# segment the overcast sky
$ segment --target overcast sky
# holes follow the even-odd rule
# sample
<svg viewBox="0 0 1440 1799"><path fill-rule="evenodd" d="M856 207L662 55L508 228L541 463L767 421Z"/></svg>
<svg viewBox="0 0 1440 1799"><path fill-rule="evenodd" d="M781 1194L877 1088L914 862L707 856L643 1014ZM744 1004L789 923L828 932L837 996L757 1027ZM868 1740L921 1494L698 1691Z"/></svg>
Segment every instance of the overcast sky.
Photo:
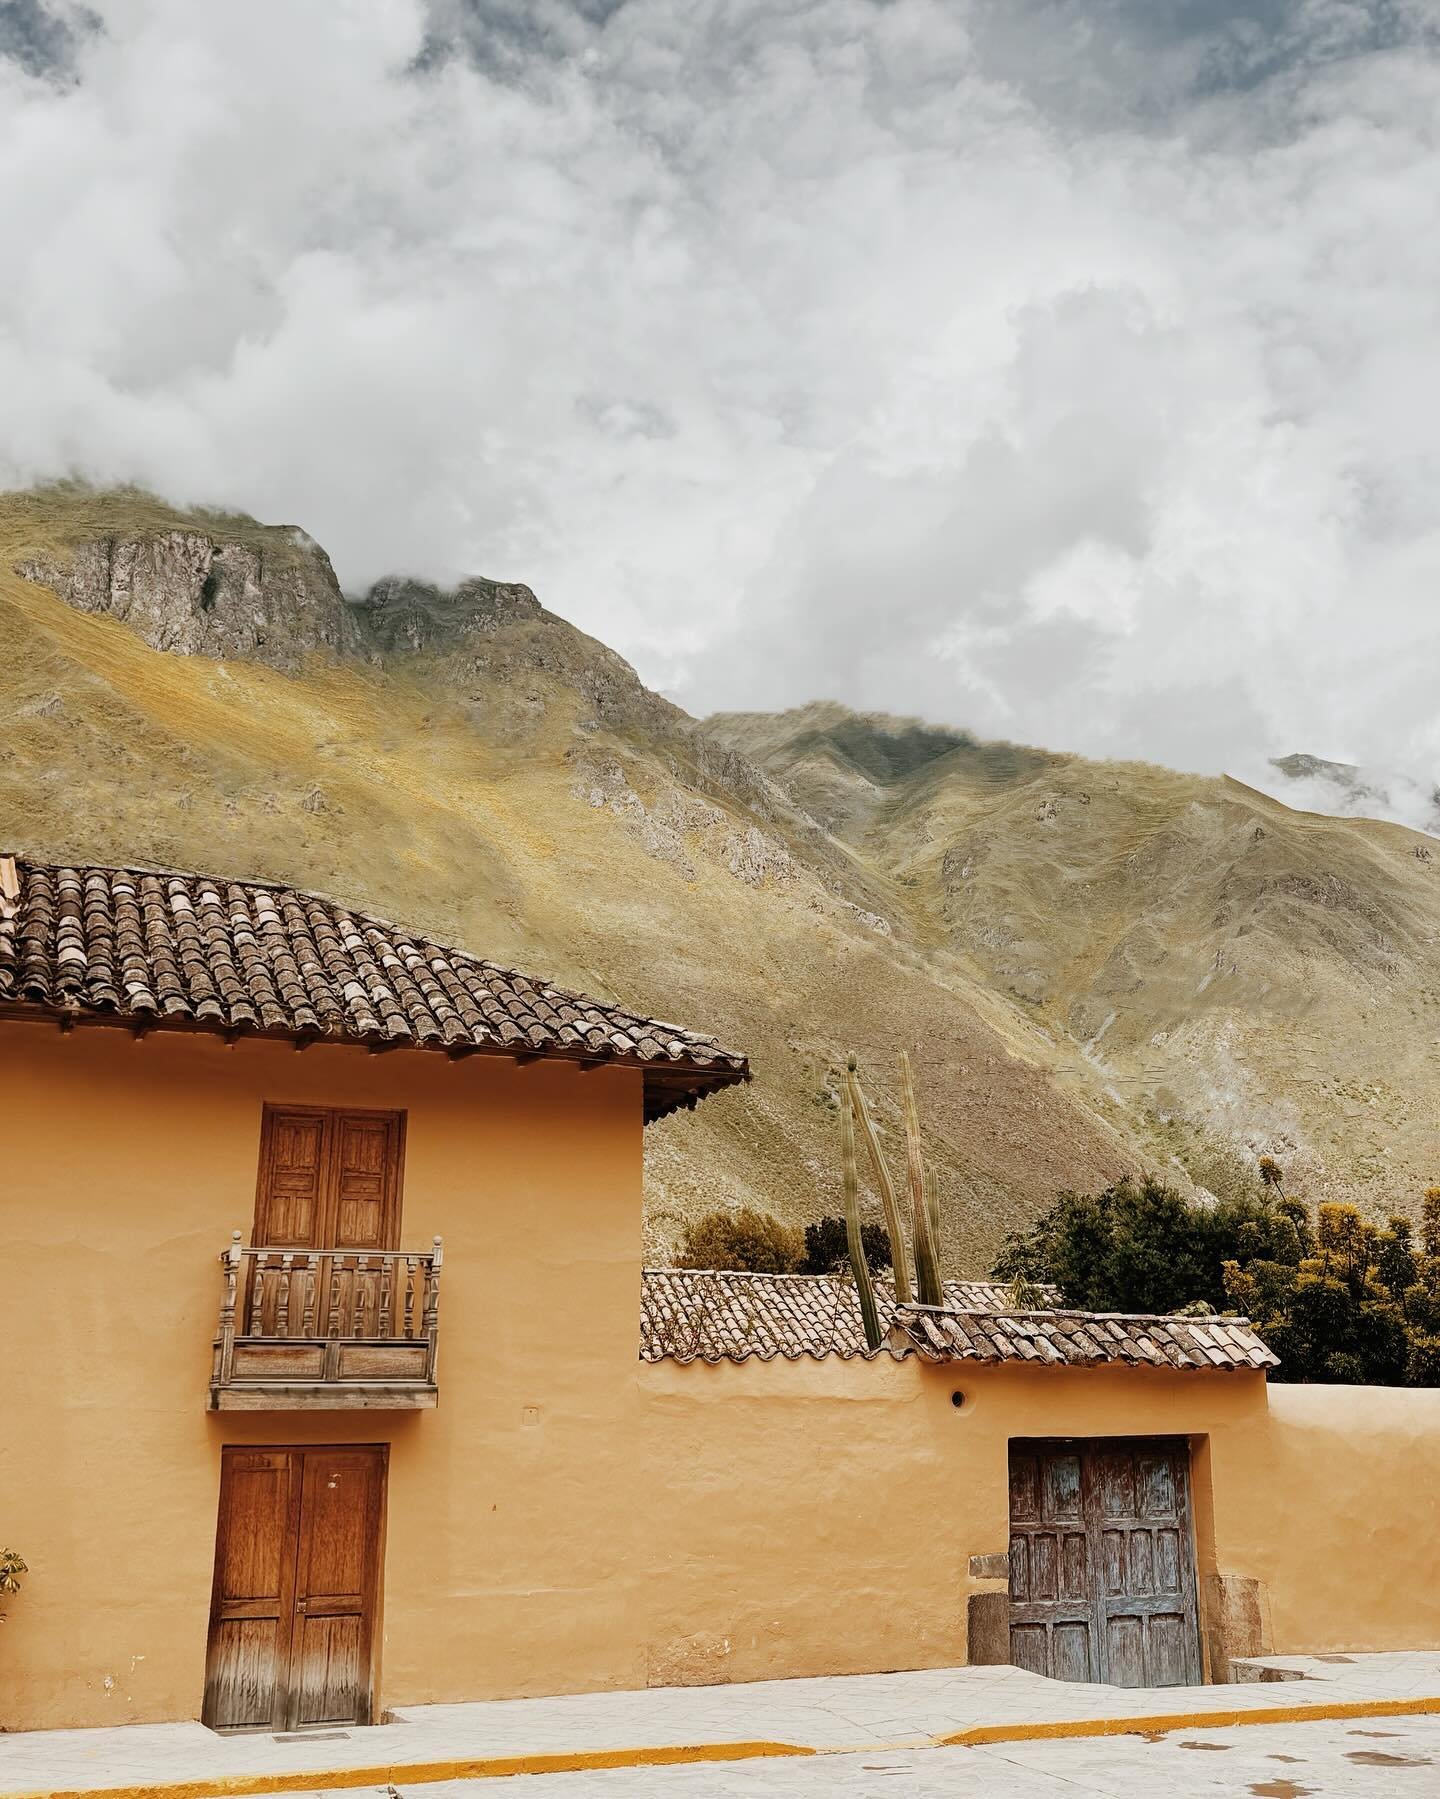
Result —
<svg viewBox="0 0 1440 1799"><path fill-rule="evenodd" d="M73 471L302 524L326 545L350 588L390 571L518 578L691 709L782 706L822 695L1057 747L1246 772L1291 749L1407 771L1426 788L1440 767L1440 11L1430 0L312 0L0 0L0 472L11 484Z"/></svg>

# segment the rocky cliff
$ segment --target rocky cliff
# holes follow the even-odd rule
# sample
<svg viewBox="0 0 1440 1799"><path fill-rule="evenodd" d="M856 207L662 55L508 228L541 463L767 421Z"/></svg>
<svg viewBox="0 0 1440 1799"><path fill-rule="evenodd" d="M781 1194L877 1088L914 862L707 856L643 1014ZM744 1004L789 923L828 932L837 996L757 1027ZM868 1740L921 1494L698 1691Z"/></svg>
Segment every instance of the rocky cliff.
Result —
<svg viewBox="0 0 1440 1799"><path fill-rule="evenodd" d="M258 545L227 539L222 530L216 536L194 529L169 529L145 535L103 535L80 540L62 552L19 558L16 572L50 587L79 611L109 615L126 624L153 649L180 654L251 660L293 673L315 651L339 652L357 642L352 610L344 602L327 555L299 531L272 531L273 543Z"/></svg>

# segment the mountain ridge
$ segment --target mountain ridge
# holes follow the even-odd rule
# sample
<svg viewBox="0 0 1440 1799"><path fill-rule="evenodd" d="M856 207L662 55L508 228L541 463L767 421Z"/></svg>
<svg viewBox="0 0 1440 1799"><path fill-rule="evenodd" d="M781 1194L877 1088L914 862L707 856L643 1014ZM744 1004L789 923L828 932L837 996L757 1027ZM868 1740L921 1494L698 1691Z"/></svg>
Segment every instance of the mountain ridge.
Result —
<svg viewBox="0 0 1440 1799"><path fill-rule="evenodd" d="M718 1034L752 1053L755 1086L652 1129L647 1176L647 1247L663 1260L687 1218L711 1203L757 1203L799 1219L838 1207L834 1072L848 1049L860 1052L884 1128L899 1140L893 1069L899 1047L916 1051L929 1144L941 1179L950 1267L981 1273L1004 1231L1029 1220L1060 1186L1092 1186L1147 1166L1214 1191L1248 1182L1258 1149L1280 1153L1315 1197L1353 1196L1378 1211L1428 1182L1436 1058L1399 1021L1440 1002L1440 909L1416 833L1361 821L1310 819L1238 784L976 740L965 732L818 703L786 714L690 719L609 649L545 610L524 584L471 580L449 590L399 577L343 597L321 549L293 530L73 488L0 498L0 622L11 645L1 691L11 753L0 770L0 820L8 843L40 853L247 873L310 887L517 966ZM104 538L130 572L124 606L99 606L96 578L77 599L72 572ZM1382 1098L1366 1092L1365 1052L1355 1041L1367 1004L1377 1047L1402 1041ZM230 584L205 607L204 585L217 561ZM286 620L298 566L309 584Z"/></svg>

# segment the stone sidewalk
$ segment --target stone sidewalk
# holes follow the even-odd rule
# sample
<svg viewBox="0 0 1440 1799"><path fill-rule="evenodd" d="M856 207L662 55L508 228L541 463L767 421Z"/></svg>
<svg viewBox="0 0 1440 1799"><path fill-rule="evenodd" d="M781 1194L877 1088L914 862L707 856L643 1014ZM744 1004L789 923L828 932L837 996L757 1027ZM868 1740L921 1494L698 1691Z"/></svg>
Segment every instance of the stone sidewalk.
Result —
<svg viewBox="0 0 1440 1799"><path fill-rule="evenodd" d="M1055 1682L1008 1667L950 1669L417 1707L398 1710L380 1727L277 1737L270 1733L221 1737L194 1723L0 1735L0 1799L110 1795L125 1799L204 1799L216 1796L702 1762L1157 1732L1266 1722L1440 1714L1440 1652L1263 1659L1245 1665L1240 1684L1194 1688L1128 1689Z"/></svg>

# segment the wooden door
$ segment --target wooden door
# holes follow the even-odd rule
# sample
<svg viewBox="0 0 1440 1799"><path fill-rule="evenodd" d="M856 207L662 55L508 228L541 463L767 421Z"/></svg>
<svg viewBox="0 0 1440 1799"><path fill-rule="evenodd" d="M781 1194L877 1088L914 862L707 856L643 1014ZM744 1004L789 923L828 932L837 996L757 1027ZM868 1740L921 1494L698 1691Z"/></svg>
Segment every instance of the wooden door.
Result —
<svg viewBox="0 0 1440 1799"><path fill-rule="evenodd" d="M290 1646L295 1610L295 1547L299 1521L301 1453L286 1450L254 1451L224 1450L204 1704L202 1721L217 1729L284 1729L287 1717Z"/></svg>
<svg viewBox="0 0 1440 1799"><path fill-rule="evenodd" d="M286 1730L318 1725L367 1724L373 1715L372 1668L385 1461L384 1446L326 1447L307 1449L224 1449L203 1720L216 1730Z"/></svg>
<svg viewBox="0 0 1440 1799"><path fill-rule="evenodd" d="M1018 1666L1055 1678L1134 1686L1199 1684L1201 1673L1187 1445L1183 1438L1013 1442L1010 1453L1011 1535L1010 1555L1011 1659Z"/></svg>
<svg viewBox="0 0 1440 1799"><path fill-rule="evenodd" d="M267 1105L264 1110L253 1245L282 1249L370 1251L399 1248L404 1113ZM287 1293L290 1317L314 1317L316 1335L327 1335L332 1307L345 1322L378 1307L380 1280L376 1269L360 1275L352 1258L326 1258L295 1274ZM278 1282L270 1282L270 1298L262 1314L252 1309L248 1289L244 1314L248 1334L273 1335Z"/></svg>
<svg viewBox="0 0 1440 1799"><path fill-rule="evenodd" d="M398 1248L404 1113L266 1105L263 1116L260 1168L252 1243L258 1245L289 1248L376 1250Z"/></svg>
<svg viewBox="0 0 1440 1799"><path fill-rule="evenodd" d="M1188 1445L1181 1439L1121 1440L1092 1444L1086 1455L1092 1472L1099 1581L1097 1604L1105 1681L1118 1686L1164 1686L1198 1684L1201 1678L1193 1539L1190 1510Z"/></svg>
<svg viewBox="0 0 1440 1799"><path fill-rule="evenodd" d="M296 1570L295 1622L290 1685L292 1727L371 1721L370 1658L377 1572L381 1466L376 1449L327 1449L305 1451Z"/></svg>
<svg viewBox="0 0 1440 1799"><path fill-rule="evenodd" d="M1015 1665L1053 1678L1077 1681L1101 1681L1094 1603L1096 1582L1091 1539L1086 1513L1082 1451L1080 1445L1012 1444L1010 1454L1010 1619L1011 1660Z"/></svg>

